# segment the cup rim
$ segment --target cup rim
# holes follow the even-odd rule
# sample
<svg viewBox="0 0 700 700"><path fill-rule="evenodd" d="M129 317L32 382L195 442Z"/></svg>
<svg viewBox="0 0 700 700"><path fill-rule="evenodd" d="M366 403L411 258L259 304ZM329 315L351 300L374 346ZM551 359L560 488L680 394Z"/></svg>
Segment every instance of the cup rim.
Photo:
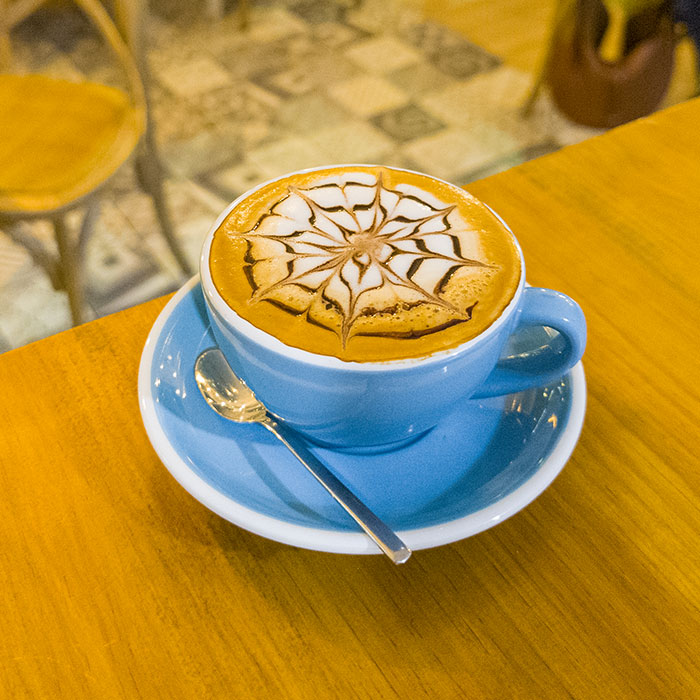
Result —
<svg viewBox="0 0 700 700"><path fill-rule="evenodd" d="M445 361L469 351L496 333L518 307L525 284L525 262L520 244L509 225L486 203L481 201L511 234L520 260L520 278L512 298L496 319L479 335L456 346L418 357L404 358L365 362L344 360L335 356L314 353L285 343L241 317L222 297L213 282L209 264L209 254L214 235L228 215L239 203L259 189L289 176L334 168L367 167L385 167L392 170L425 176L453 187L452 183L437 177L405 168L372 164L352 164L342 163L296 170L267 180L256 185L237 197L221 212L205 236L202 246L199 263L200 279L205 301L225 323L253 342L280 356L308 365L333 369L380 371L405 369Z"/></svg>

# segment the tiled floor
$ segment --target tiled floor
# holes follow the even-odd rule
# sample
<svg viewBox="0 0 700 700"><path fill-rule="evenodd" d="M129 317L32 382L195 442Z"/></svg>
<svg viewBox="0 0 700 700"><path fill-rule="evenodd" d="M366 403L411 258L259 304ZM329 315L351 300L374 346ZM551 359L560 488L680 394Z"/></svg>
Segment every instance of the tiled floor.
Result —
<svg viewBox="0 0 700 700"><path fill-rule="evenodd" d="M440 25L426 20L409 5L389 0L266 0L253 3L250 28L241 33L234 12L214 21L199 3L156 0L148 39L154 116L160 148L168 171L167 192L179 235L194 265L204 235L226 203L256 183L294 169L338 162L376 162L423 170L461 185L592 135L595 131L570 124L542 98L527 119L518 112L532 78ZM87 295L95 317L176 289L184 281L158 232L149 199L138 190L128 165L115 180L86 253ZM27 254L0 232L0 352L70 327L68 307L64 294L55 291ZM115 80L108 53L77 14L55 16L43 13L21 27L15 42L17 64L57 75ZM33 232L49 241L51 229L40 223Z"/></svg>

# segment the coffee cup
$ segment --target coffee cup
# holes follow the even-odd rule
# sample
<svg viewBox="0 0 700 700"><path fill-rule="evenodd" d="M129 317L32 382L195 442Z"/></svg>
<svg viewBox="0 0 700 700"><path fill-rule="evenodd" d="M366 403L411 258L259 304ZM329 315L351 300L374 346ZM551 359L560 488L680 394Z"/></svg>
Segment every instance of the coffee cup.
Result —
<svg viewBox="0 0 700 700"><path fill-rule="evenodd" d="M205 238L200 261L201 285L215 340L233 368L271 412L317 444L343 450L381 450L400 446L431 429L463 399L503 395L549 384L562 376L580 360L586 343L586 323L579 305L560 291L526 286L524 256L512 231L491 209L463 190L437 178L407 170L371 165L343 165L299 171L257 186L234 201L220 216ZM531 348L513 350L518 340L544 327L546 340Z"/></svg>

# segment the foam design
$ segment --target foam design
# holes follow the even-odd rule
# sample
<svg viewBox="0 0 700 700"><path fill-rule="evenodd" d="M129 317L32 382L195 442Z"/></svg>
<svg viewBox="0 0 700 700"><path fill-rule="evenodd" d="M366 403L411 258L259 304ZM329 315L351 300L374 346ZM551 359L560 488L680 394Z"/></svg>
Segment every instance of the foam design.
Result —
<svg viewBox="0 0 700 700"><path fill-rule="evenodd" d="M453 278L471 269L495 270L496 266L483 258L478 231L460 215L458 208L411 184L384 185L382 171L337 173L302 187L292 185L259 216L250 230L228 234L246 240L245 273L253 291L249 303L268 302L294 316L305 315L309 322L336 332L343 346L355 335L393 337L426 335L471 318L473 308L458 304L444 293ZM394 328L385 321L393 315L401 324ZM410 328L404 324L410 310Z"/></svg>

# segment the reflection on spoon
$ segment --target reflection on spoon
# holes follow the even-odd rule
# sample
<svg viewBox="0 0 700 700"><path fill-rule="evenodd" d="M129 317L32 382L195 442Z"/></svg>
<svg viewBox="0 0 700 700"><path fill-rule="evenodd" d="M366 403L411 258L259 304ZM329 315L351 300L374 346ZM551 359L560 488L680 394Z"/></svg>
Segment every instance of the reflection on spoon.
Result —
<svg viewBox="0 0 700 700"><path fill-rule="evenodd" d="M371 511L314 456L300 436L268 411L247 386L233 371L219 349L209 348L200 354L195 364L195 380L208 405L223 417L236 422L261 424L279 439L359 525L391 560L397 564L404 563L411 555L411 551L392 530Z"/></svg>

